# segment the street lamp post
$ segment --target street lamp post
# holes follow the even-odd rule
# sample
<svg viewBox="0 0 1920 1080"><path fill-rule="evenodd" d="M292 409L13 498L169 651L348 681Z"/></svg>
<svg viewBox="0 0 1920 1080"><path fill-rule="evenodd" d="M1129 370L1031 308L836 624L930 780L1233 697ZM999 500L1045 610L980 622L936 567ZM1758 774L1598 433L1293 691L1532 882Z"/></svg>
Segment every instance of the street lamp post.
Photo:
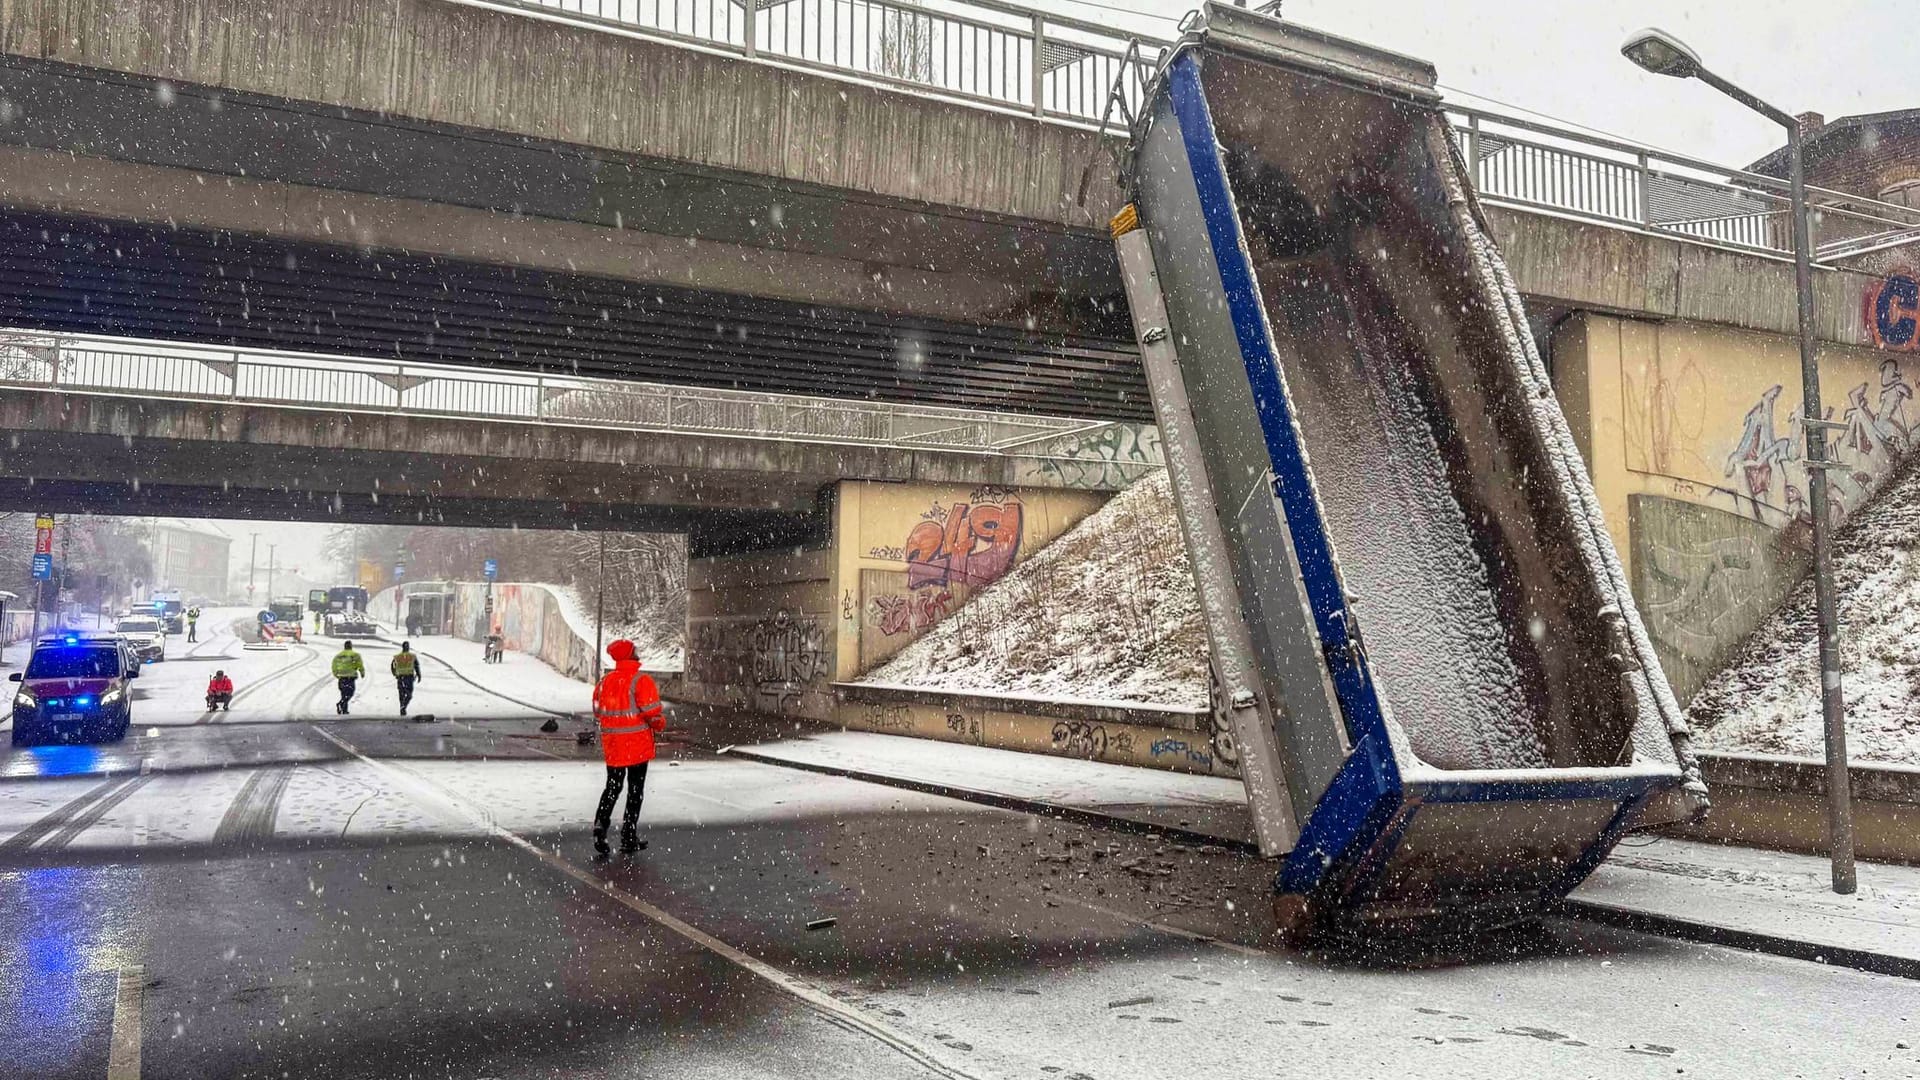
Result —
<svg viewBox="0 0 1920 1080"><path fill-rule="evenodd" d="M1803 391L1803 415L1812 535L1823 722L1828 775L1830 856L1834 892L1848 894L1856 890L1851 790L1846 743L1845 710L1838 645L1838 618L1832 571L1828 503L1826 430L1839 425L1827 421L1821 403L1815 333L1808 210L1805 187L1800 120L1706 69L1696 53L1673 36L1654 28L1632 34L1620 49L1627 58L1651 73L1679 78L1696 78L1784 127L1787 132L1792 243L1794 251L1798 335Z"/></svg>

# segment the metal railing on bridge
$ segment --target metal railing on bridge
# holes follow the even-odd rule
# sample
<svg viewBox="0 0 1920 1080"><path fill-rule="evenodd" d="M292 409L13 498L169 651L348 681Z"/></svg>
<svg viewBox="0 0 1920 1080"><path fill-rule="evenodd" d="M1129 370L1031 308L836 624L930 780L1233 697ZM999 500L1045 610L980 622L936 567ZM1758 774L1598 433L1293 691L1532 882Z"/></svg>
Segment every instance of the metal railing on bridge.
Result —
<svg viewBox="0 0 1920 1080"><path fill-rule="evenodd" d="M1036 115L1086 123L1100 120L1108 91L1128 67L1152 71L1152 53L1128 52L1136 39L1108 27L998 0L602 0L454 0L463 3L689 43L789 65L819 69L964 100L1011 107Z"/></svg>
<svg viewBox="0 0 1920 1080"><path fill-rule="evenodd" d="M1608 224L1642 228L1724 248L1789 257L1792 252L1788 186L1783 180L1605 137L1475 109L1451 108L1455 136L1482 201L1576 216ZM1821 188L1808 188L1815 261L1826 263L1920 241L1920 210Z"/></svg>
<svg viewBox="0 0 1920 1080"><path fill-rule="evenodd" d="M1074 447L1098 442L1112 429L1136 425L903 404L737 391L405 362L194 346L93 336L0 329L0 386L151 399L222 401L360 413L397 414L629 430L967 452L1078 461Z"/></svg>
<svg viewBox="0 0 1920 1080"><path fill-rule="evenodd" d="M1018 109L1049 120L1091 126L1107 121L1107 98L1116 90L1136 116L1145 89L1170 39L1128 33L1003 0L453 0L465 4L723 50L743 56L852 76L922 94ZM1791 254L1786 185L1781 180L1623 141L1479 109L1451 108L1455 134L1482 198L1493 203L1566 214L1616 226L1643 229L1733 250L1774 255ZM1828 262L1920 241L1920 211L1833 191L1810 189L1817 261Z"/></svg>

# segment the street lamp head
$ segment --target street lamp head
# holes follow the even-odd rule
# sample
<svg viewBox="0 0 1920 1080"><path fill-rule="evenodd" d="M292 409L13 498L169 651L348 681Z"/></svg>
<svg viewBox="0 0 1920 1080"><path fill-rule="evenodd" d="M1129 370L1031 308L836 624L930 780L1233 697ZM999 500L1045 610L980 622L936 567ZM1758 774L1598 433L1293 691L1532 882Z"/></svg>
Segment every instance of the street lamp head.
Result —
<svg viewBox="0 0 1920 1080"><path fill-rule="evenodd" d="M1690 78L1698 75L1702 67L1700 56L1672 35L1655 28L1647 28L1634 33L1622 44L1621 53L1637 65L1651 73L1679 78Z"/></svg>

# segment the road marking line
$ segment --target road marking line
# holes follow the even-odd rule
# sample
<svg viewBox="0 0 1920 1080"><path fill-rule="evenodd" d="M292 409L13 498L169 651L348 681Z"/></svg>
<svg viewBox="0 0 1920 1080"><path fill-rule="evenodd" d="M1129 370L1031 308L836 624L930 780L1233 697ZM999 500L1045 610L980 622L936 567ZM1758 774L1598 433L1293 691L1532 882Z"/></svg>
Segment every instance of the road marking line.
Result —
<svg viewBox="0 0 1920 1080"><path fill-rule="evenodd" d="M143 966L132 966L119 970L112 1026L107 1080L139 1080L142 1066L142 1021L141 1016L144 970Z"/></svg>
<svg viewBox="0 0 1920 1080"><path fill-rule="evenodd" d="M483 826L491 835L527 853L557 871L717 955L806 1003L830 1021L883 1043L935 1075L955 1080L977 1080L973 1075L941 1061L908 1037L796 976L760 960L715 937L497 824L485 809L404 766L375 760L348 742L314 724L312 729L336 746L416 792L424 787L430 798L450 804Z"/></svg>

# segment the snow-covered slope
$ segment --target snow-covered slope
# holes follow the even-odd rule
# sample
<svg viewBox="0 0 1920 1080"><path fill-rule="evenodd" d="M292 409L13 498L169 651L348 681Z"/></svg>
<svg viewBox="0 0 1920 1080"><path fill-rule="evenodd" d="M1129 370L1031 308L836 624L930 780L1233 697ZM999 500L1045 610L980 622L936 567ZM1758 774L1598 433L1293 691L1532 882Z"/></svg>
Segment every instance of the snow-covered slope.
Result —
<svg viewBox="0 0 1920 1080"><path fill-rule="evenodd" d="M1860 760L1920 764L1920 557L1920 459L1916 459L1836 535L1834 561L1841 620L1841 655L1851 757ZM1811 579L1798 586L1783 605L1747 642L1731 664L1704 687L1690 706L1699 749L1775 753L1816 758L1824 757L1817 668L1817 639Z"/></svg>
<svg viewBox="0 0 1920 1080"><path fill-rule="evenodd" d="M864 679L869 682L957 691L1025 694L1060 699L1135 702L1182 708L1204 708L1208 691L1207 647L1185 546L1177 524L1167 474L1158 472L1144 478L1025 562Z"/></svg>

